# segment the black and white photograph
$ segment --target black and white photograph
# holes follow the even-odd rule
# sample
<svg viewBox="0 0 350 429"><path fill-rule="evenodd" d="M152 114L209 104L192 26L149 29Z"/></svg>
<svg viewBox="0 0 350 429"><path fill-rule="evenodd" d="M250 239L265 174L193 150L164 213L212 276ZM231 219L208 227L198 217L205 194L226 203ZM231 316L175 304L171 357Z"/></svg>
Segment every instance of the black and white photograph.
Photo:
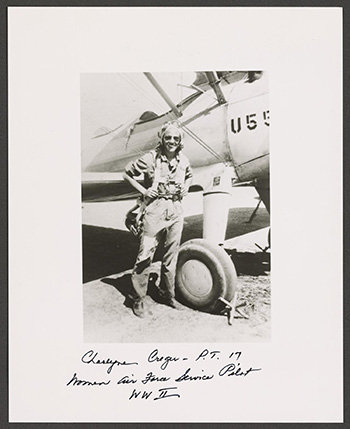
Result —
<svg viewBox="0 0 350 429"><path fill-rule="evenodd" d="M8 7L9 193L9 346L8 350L9 422L14 423L243 423L341 423L344 418L343 376L342 181L342 7Z"/></svg>
<svg viewBox="0 0 350 429"><path fill-rule="evenodd" d="M209 71L211 72L81 74L82 195L82 219L84 302L84 339L89 342L195 342L268 341L270 337L270 243L269 134L268 71Z"/></svg>

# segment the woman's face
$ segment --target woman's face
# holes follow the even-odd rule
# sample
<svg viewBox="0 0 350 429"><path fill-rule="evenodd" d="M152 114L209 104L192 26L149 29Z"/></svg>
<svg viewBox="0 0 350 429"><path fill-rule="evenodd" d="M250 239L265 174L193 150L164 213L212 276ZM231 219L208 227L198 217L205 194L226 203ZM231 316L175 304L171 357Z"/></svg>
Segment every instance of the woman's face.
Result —
<svg viewBox="0 0 350 429"><path fill-rule="evenodd" d="M179 145L181 140L180 131L175 127L169 127L165 132L163 136L164 147L166 151L170 154L174 154L176 151Z"/></svg>

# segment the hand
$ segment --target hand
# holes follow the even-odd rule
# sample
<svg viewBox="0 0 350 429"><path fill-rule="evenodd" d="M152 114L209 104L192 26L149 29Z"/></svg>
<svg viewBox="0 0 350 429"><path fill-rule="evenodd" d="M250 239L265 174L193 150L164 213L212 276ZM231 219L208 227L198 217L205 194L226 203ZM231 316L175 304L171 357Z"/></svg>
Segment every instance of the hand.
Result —
<svg viewBox="0 0 350 429"><path fill-rule="evenodd" d="M151 188L147 189L144 193L144 195L147 199L148 198L152 199L157 198L158 194L159 193L155 190Z"/></svg>
<svg viewBox="0 0 350 429"><path fill-rule="evenodd" d="M180 194L181 198L185 197L188 193L188 188L184 186L181 186L180 190Z"/></svg>

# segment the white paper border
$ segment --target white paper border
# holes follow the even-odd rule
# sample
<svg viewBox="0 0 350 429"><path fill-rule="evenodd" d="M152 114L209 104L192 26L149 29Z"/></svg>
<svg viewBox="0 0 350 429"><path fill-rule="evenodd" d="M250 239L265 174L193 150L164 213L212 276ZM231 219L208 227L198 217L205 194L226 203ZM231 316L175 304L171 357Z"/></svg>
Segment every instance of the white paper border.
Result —
<svg viewBox="0 0 350 429"><path fill-rule="evenodd" d="M126 421L329 422L342 420L342 189L341 118L342 10L338 8L18 8L9 8L9 73L10 255L10 421L106 421ZM255 69L269 71L270 79L272 203L273 247L273 328L271 345L240 345L246 355L265 369L260 377L232 387L218 383L208 389L191 385L185 389L188 399L179 407L136 404L125 401L122 395L84 390L67 390L65 383L86 347L82 342L79 75L83 72ZM99 345L100 353L122 353L125 359L146 351L142 345ZM184 346L163 345L167 353L180 353ZM197 353L199 345L186 345L187 353ZM222 350L230 351L234 345L222 345Z"/></svg>

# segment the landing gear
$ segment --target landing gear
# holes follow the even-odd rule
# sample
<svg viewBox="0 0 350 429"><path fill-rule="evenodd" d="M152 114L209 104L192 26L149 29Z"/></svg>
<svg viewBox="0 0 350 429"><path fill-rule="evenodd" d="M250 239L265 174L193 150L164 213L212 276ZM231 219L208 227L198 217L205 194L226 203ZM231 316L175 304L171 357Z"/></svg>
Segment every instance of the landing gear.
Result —
<svg viewBox="0 0 350 429"><path fill-rule="evenodd" d="M186 242L180 247L176 277L176 291L179 301L192 308L206 312L217 313L222 312L224 306L230 303L234 297L237 287L237 275L233 262L221 245L224 242L230 201L230 197L234 172L231 167L221 167L212 176L208 188L204 190L203 232L203 239L196 239Z"/></svg>
<svg viewBox="0 0 350 429"><path fill-rule="evenodd" d="M177 268L176 281L176 291L180 302L192 308L203 311L213 313L218 312L222 305L220 305L220 297L230 302L233 298L237 288L237 277L235 268L230 258L223 248L204 239L194 239L183 244L180 249Z"/></svg>

